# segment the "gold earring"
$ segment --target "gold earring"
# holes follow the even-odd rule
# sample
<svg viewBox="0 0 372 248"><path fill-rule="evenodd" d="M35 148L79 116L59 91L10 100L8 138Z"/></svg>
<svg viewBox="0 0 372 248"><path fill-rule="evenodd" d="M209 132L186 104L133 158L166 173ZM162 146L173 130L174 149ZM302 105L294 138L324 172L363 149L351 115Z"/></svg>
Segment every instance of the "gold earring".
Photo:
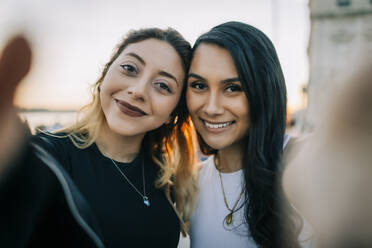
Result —
<svg viewBox="0 0 372 248"><path fill-rule="evenodd" d="M167 125L170 124L172 119L172 116L169 116L168 120L163 124Z"/></svg>

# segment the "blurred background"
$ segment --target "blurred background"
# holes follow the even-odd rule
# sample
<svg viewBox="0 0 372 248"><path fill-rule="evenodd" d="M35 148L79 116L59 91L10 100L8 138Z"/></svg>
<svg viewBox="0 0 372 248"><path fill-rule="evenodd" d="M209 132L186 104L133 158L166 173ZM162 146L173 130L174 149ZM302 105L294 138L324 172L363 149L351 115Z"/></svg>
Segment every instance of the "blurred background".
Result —
<svg viewBox="0 0 372 248"><path fill-rule="evenodd" d="M55 129L74 121L77 110L90 100L90 86L97 80L104 65L108 60L115 46L129 30L147 27L173 27L183 34L185 38L193 44L197 37L219 23L234 20L244 22L259 28L271 38L277 50L286 80L288 92L288 132L296 136L314 130L328 104L330 96L348 81L357 68L358 62L362 58L372 59L372 0L216 0L212 1L192 0L185 1L167 0L148 1L142 0L131 1L127 0L56 1L38 0L0 0L0 49L11 36L20 32L25 33L31 41L34 52L32 72L18 89L15 103L22 118L27 120L33 130L37 127ZM188 247L188 239L182 239L179 247Z"/></svg>
<svg viewBox="0 0 372 248"><path fill-rule="evenodd" d="M76 111L90 100L90 86L96 81L104 65L108 60L115 46L129 30L147 27L173 27L183 34L185 38L193 44L197 37L220 23L233 20L245 22L257 27L267 34L272 39L280 58L288 87L289 111L293 113L305 107L307 102L302 91L309 79L307 51L310 26L308 0L226 0L204 1L193 0L183 1L166 0L148 1L143 0L79 1L68 0L62 1L32 0L0 0L0 48L4 45L11 35L20 32L26 33L32 44L34 50L33 69L18 90L15 104L19 107L21 116L28 121L31 127L46 127L57 128L74 120Z"/></svg>
<svg viewBox="0 0 372 248"><path fill-rule="evenodd" d="M126 0L92 1L2 0L0 4L0 48L14 34L21 32L26 33L31 42L34 50L33 69L18 90L15 102L23 119L27 119L32 129L36 127L58 128L74 120L77 110L90 100L90 85L94 84L115 46L129 30L147 27L173 27L180 32L193 44L197 37L214 26L223 22L234 20L245 22L257 27L267 34L274 43L282 65L288 89L288 132L295 135L313 130L320 117L330 95L352 75L361 56L372 57L372 0L228 0L202 1L194 0L182 1L166 0L150 1L140 0L132 1Z"/></svg>

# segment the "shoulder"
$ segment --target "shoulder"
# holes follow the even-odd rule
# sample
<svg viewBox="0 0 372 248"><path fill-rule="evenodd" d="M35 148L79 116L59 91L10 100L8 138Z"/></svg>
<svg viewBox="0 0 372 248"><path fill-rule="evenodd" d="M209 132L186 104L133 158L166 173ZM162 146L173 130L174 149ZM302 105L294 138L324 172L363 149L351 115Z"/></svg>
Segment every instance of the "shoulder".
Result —
<svg viewBox="0 0 372 248"><path fill-rule="evenodd" d="M288 135L290 134L285 134L283 140L283 149L285 149L285 148L290 140L291 140L292 136Z"/></svg>
<svg viewBox="0 0 372 248"><path fill-rule="evenodd" d="M70 172L70 160L71 154L76 152L78 149L73 143L68 135L64 133L59 133L55 134L51 133L48 133L40 133L35 135L31 137L31 144L35 146L35 145L41 147L51 155L62 165Z"/></svg>
<svg viewBox="0 0 372 248"><path fill-rule="evenodd" d="M212 155L210 156L206 156L201 159L197 162L197 166L196 167L200 170L206 167L210 166L214 164L213 158L214 156Z"/></svg>
<svg viewBox="0 0 372 248"><path fill-rule="evenodd" d="M200 176L206 174L212 168L214 168L214 156L212 155L213 156L204 157L204 159L199 161L196 166L196 169L197 173L196 173L198 178L200 178Z"/></svg>
<svg viewBox="0 0 372 248"><path fill-rule="evenodd" d="M73 146L73 144L68 135L64 133L59 133L55 134L46 132L44 133L39 133L31 137L31 143L41 146L47 150L52 153L60 151L65 149L71 146Z"/></svg>
<svg viewBox="0 0 372 248"><path fill-rule="evenodd" d="M309 140L313 135L311 134L306 134L296 137L290 137L290 138L287 143L284 147L283 150L283 154L284 162L285 164L290 162L296 155Z"/></svg>

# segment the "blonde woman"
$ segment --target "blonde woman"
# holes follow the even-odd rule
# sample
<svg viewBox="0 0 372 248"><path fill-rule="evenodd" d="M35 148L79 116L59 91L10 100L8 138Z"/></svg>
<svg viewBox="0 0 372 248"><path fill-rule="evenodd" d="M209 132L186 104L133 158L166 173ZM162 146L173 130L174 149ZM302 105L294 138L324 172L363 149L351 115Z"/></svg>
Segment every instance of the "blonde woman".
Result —
<svg viewBox="0 0 372 248"><path fill-rule="evenodd" d="M1 206L0 245L18 247L177 247L180 229L184 228L182 220L183 215L187 215L192 202L187 199L194 189L191 177L192 170L191 166L194 162L185 103L185 75L189 66L191 51L189 43L175 30L150 28L130 32L118 47L95 84L91 103L83 108L75 125L53 134L40 134L31 138L31 142L23 146L18 145L18 156L3 163L0 184L0 195ZM0 68L17 68L15 61L26 53L18 52L29 49L26 42L19 37L4 50L4 54L14 54L14 61L4 56L0 64L5 66ZM0 76L3 81L2 88L16 84L28 71L24 70L17 79L12 81ZM8 102L1 107L10 109L12 105ZM173 202L177 201L177 212ZM17 50L11 47L18 46Z"/></svg>

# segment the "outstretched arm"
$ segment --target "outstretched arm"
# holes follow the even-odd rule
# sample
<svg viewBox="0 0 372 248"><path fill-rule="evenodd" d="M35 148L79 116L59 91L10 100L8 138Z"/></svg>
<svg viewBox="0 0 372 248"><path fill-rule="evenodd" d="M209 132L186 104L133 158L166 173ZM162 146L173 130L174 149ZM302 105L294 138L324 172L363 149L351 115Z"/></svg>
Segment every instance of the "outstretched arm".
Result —
<svg viewBox="0 0 372 248"><path fill-rule="evenodd" d="M283 178L284 188L289 198L299 210L312 225L320 243L320 247L336 248L341 247L372 247L372 241L372 136L372 78L371 63L363 64L359 73L338 92L333 96L333 101L327 107L327 114L323 116L323 122L319 124L315 132L299 146L294 149L285 158L288 165Z"/></svg>

